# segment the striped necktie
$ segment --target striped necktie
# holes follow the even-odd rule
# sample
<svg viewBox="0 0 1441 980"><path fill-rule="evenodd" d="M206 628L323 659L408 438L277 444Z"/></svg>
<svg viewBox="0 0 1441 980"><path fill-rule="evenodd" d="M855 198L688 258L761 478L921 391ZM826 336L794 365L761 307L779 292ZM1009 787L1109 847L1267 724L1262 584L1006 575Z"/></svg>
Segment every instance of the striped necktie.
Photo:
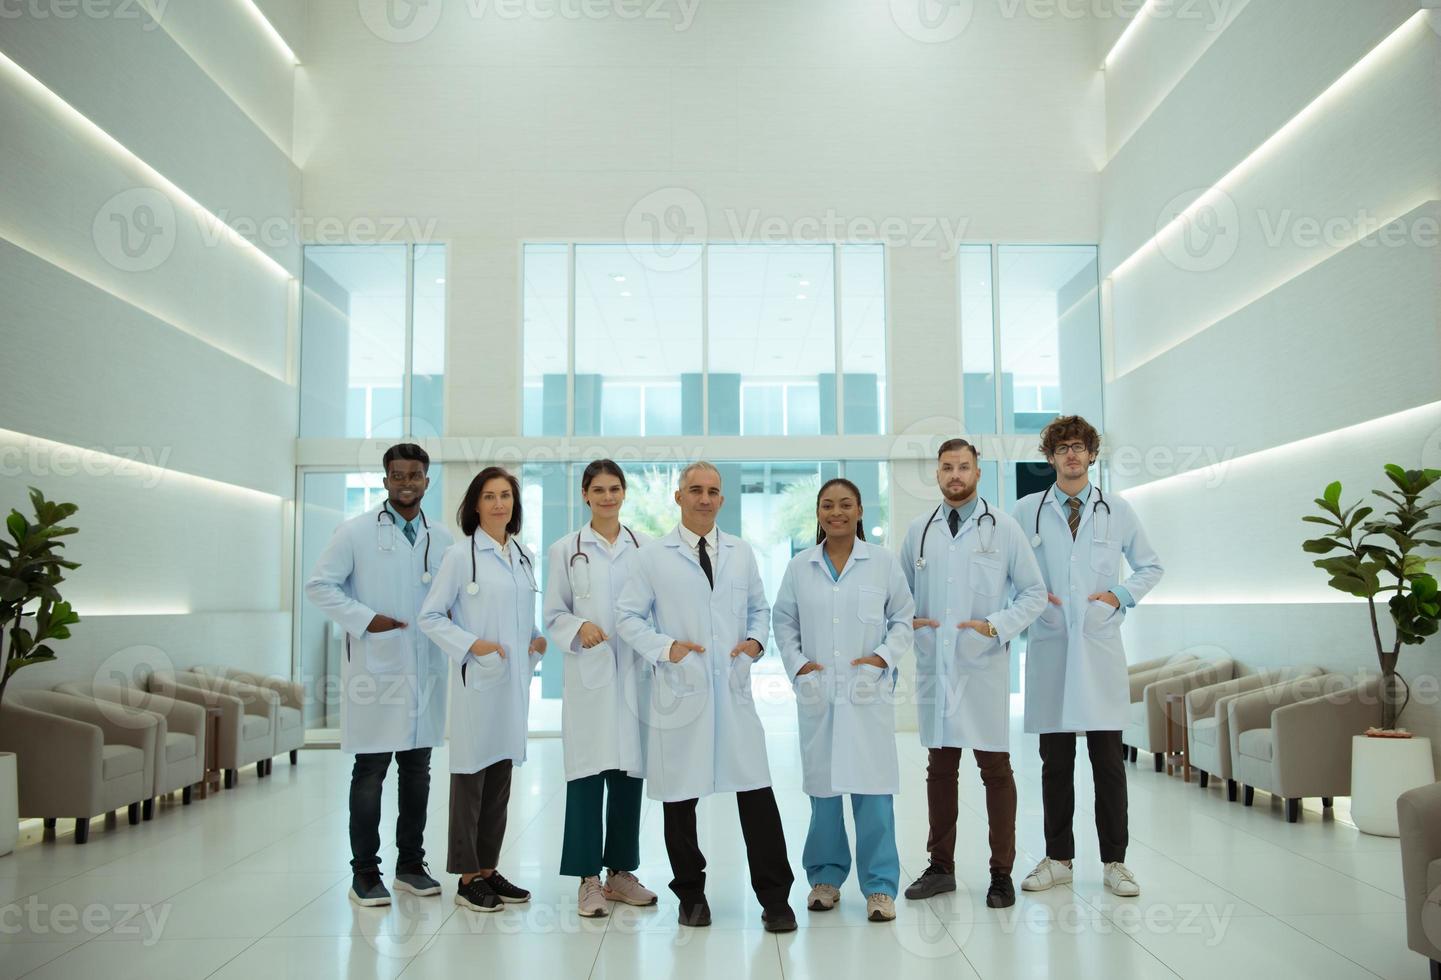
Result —
<svg viewBox="0 0 1441 980"><path fill-rule="evenodd" d="M1073 539L1076 537L1080 521L1081 503L1077 498L1068 498L1067 504L1069 509L1068 522L1069 529Z"/></svg>

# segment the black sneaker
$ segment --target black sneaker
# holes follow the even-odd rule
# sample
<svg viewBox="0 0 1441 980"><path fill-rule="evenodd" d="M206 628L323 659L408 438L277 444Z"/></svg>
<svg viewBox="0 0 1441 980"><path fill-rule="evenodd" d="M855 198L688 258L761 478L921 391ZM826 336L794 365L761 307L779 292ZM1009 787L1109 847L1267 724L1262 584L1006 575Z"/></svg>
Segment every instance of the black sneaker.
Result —
<svg viewBox="0 0 1441 980"><path fill-rule="evenodd" d="M394 886L397 891L403 891L419 896L432 896L441 894L441 884L431 876L426 865L422 863L397 870L394 880Z"/></svg>
<svg viewBox="0 0 1441 980"><path fill-rule="evenodd" d="M765 930L771 933L783 933L795 931L797 927L797 922L793 911L787 904L770 910L763 911L762 918Z"/></svg>
<svg viewBox="0 0 1441 980"><path fill-rule="evenodd" d="M953 873L944 872L932 863L905 891L905 897L910 900L925 899L943 893L956 891L956 881Z"/></svg>
<svg viewBox="0 0 1441 980"><path fill-rule="evenodd" d="M524 903L529 901L531 896L530 892L515 885L508 880L496 869L485 881L491 890L505 903Z"/></svg>
<svg viewBox="0 0 1441 980"><path fill-rule="evenodd" d="M1013 882L1009 874L992 870L991 877L991 883L986 896L986 905L991 908L1009 908L1015 904L1015 894Z"/></svg>
<svg viewBox="0 0 1441 980"><path fill-rule="evenodd" d="M711 925L711 911L706 901L703 897L699 902L689 903L682 901L679 908L678 921L680 925L695 927L707 927Z"/></svg>
<svg viewBox="0 0 1441 980"><path fill-rule="evenodd" d="M353 874L352 886L349 891L349 900L358 906L369 907L387 906L391 904L391 895L384 885L378 870L372 869Z"/></svg>
<svg viewBox="0 0 1441 980"><path fill-rule="evenodd" d="M481 913L498 912L503 906L502 900L490 887L485 879L478 876L467 883L462 880L459 886L454 900L456 905Z"/></svg>

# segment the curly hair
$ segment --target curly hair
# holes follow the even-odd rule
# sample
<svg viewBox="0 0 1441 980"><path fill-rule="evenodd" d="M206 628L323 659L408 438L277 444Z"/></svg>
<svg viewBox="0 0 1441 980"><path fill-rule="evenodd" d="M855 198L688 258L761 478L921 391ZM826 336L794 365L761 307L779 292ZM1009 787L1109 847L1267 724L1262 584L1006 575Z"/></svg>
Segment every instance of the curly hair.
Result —
<svg viewBox="0 0 1441 980"><path fill-rule="evenodd" d="M1041 433L1039 449L1046 459L1051 459L1054 455L1057 446L1080 440L1084 443L1088 452L1093 455L1098 454L1100 447L1100 436L1095 427L1079 415L1059 416L1046 425Z"/></svg>

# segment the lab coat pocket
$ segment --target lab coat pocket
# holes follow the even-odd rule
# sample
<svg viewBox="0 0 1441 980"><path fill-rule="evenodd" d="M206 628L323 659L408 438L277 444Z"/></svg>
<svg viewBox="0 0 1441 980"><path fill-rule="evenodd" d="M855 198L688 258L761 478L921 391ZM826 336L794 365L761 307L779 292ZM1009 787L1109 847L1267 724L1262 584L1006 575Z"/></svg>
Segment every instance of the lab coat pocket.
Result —
<svg viewBox="0 0 1441 980"><path fill-rule="evenodd" d="M1065 626L1065 616L1062 607L1054 604L1048 600L1040 614L1034 622L1035 626L1047 631L1059 631Z"/></svg>
<svg viewBox="0 0 1441 980"><path fill-rule="evenodd" d="M373 674L392 674L404 672L413 656L411 651L409 634L403 628L379 633L366 633L365 638L365 666L367 671Z"/></svg>
<svg viewBox="0 0 1441 980"><path fill-rule="evenodd" d="M823 678L824 670L818 670L795 677L794 684L798 711L801 716L810 716L822 714L826 709L828 701L825 682Z"/></svg>
<svg viewBox="0 0 1441 980"><path fill-rule="evenodd" d="M850 702L856 705L870 705L879 702L884 696L884 679L889 672L886 669L867 664L861 664L856 666L850 689Z"/></svg>
<svg viewBox="0 0 1441 980"><path fill-rule="evenodd" d="M1121 553L1119 542L1111 541L1095 541L1091 543L1090 554L1090 566L1095 573L1105 579L1112 579L1118 572Z"/></svg>
<svg viewBox="0 0 1441 980"><path fill-rule="evenodd" d="M987 596L997 596L1001 593L1005 578L1005 568L998 555L978 555L972 557L970 581L972 591Z"/></svg>
<svg viewBox="0 0 1441 980"><path fill-rule="evenodd" d="M744 701L748 701L752 698L751 687L751 668L754 660L749 654L741 653L731 659L729 671L729 684L733 694Z"/></svg>
<svg viewBox="0 0 1441 980"><path fill-rule="evenodd" d="M887 593L883 590L861 587L859 591L859 598L857 611L860 621L868 625L882 625L884 621L884 608Z"/></svg>
<svg viewBox="0 0 1441 980"><path fill-rule="evenodd" d="M1087 605L1083 626L1085 633L1105 634L1115 631L1124 617L1122 611L1101 600L1090 600Z"/></svg>
<svg viewBox="0 0 1441 980"><path fill-rule="evenodd" d="M987 636L969 627L956 631L960 634L957 642L957 658L964 665L976 667L986 666L1000 648L998 640Z"/></svg>
<svg viewBox="0 0 1441 980"><path fill-rule="evenodd" d="M646 722L652 730L673 731L685 728L701 716L705 708L708 683L705 673L707 668L699 655L692 653L677 664L664 659L656 664L650 684L650 696Z"/></svg>
<svg viewBox="0 0 1441 980"><path fill-rule="evenodd" d="M748 610L748 591L746 587L741 585L736 585L731 588L732 604L732 612L741 618L742 624L746 622Z"/></svg>
<svg viewBox="0 0 1441 980"><path fill-rule="evenodd" d="M587 689L596 689L608 686L614 681L616 672L614 653L609 642L603 642L589 648L583 648L577 655L582 686Z"/></svg>
<svg viewBox="0 0 1441 980"><path fill-rule="evenodd" d="M473 691L483 691L496 687L504 682L507 676L507 661L498 652L482 656L468 655L462 666L462 675L465 687Z"/></svg>

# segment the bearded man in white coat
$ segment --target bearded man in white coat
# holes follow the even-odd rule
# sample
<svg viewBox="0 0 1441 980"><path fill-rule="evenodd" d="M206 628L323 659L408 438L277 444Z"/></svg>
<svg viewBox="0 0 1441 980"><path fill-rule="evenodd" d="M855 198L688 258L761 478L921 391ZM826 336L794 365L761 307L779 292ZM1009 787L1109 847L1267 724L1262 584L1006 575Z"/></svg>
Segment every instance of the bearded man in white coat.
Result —
<svg viewBox="0 0 1441 980"><path fill-rule="evenodd" d="M1072 880L1075 753L1077 734L1084 731L1094 779L1096 821L1105 887L1119 897L1139 896L1139 884L1124 863L1128 839L1127 793L1120 735L1130 716L1129 681L1119 628L1127 612L1158 583L1164 571L1129 503L1090 484L1088 473L1101 447L1098 431L1080 416L1063 416L1051 421L1041 433L1040 450L1056 471L1056 484L1020 500L1012 512L1035 550L1049 591L1045 612L1031 626L1027 641L1025 731L1040 734L1046 856L1022 882L1023 891L1041 891ZM1123 555L1132 572L1122 582L1120 572Z"/></svg>
<svg viewBox="0 0 1441 980"><path fill-rule="evenodd" d="M679 920L682 925L707 926L712 919L705 895L705 859L697 838L696 814L699 796L735 792L747 852L751 883L762 908L766 931L789 932L797 926L788 898L793 879L767 761L764 732L754 706L750 681L752 663L763 654L771 617L753 552L743 540L720 531L715 522L724 502L720 474L711 463L692 463L682 471L675 499L681 510L681 524L667 535L631 556L629 576L618 604L616 628L624 642L653 667L647 739L646 779L649 796L664 803L664 836L674 877L669 886L679 899Z"/></svg>
<svg viewBox="0 0 1441 980"><path fill-rule="evenodd" d="M447 661L418 627L418 615L433 576L453 538L444 527L432 524L420 508L428 484L429 455L417 444L392 445L383 456L387 501L338 526L306 584L306 596L345 632L345 656L341 672L341 750L355 755L349 797L349 831L352 853L351 901L362 906L388 905L391 897L381 878L378 853L382 787L393 755L398 769L397 867L393 885L399 890L422 896L439 895L441 888L425 867L423 840L427 808L431 749L443 743Z"/></svg>

